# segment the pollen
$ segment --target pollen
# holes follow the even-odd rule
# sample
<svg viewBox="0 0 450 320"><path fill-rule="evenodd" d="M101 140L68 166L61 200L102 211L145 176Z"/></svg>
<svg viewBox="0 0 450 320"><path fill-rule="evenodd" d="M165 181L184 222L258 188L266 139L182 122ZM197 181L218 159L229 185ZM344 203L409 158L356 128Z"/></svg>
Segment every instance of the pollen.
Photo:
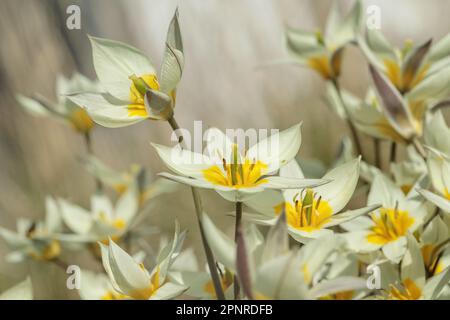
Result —
<svg viewBox="0 0 450 320"><path fill-rule="evenodd" d="M408 278L407 277L398 287L391 284L391 288L389 294L389 299L394 300L418 300L421 296L421 289L416 285L412 279Z"/></svg>
<svg viewBox="0 0 450 320"><path fill-rule="evenodd" d="M233 158L232 163L227 163L224 158L222 166L214 165L207 169L203 170L203 175L206 180L216 185L238 188L252 188L267 182L267 180L262 178L268 166L264 162L247 159L247 158L242 161L238 158L237 146L234 144L233 151Z"/></svg>
<svg viewBox="0 0 450 320"><path fill-rule="evenodd" d="M328 202L320 197L315 197L312 189L308 189L305 195L301 194L298 199L293 199L295 203L284 202L278 205L274 208L277 215L281 214L282 210L285 209L287 222L292 227L302 231L309 232L320 229L328 222L329 222L332 215L332 209Z"/></svg>
<svg viewBox="0 0 450 320"><path fill-rule="evenodd" d="M136 116L145 117L147 116L147 112L145 108L144 98L146 87L147 86L151 89L155 90L159 90L160 86L157 80L156 75L152 74L149 74L138 77L134 76L130 77L131 81L130 90L130 101L132 102L128 107L128 116Z"/></svg>
<svg viewBox="0 0 450 320"><path fill-rule="evenodd" d="M406 235L409 229L414 223L414 218L410 216L407 211L400 210L396 208L391 209L381 208L378 213L371 214L371 218L375 225L371 229L371 231L367 237L367 240L371 243L383 245L390 242L394 241L400 237Z"/></svg>
<svg viewBox="0 0 450 320"><path fill-rule="evenodd" d="M93 121L85 110L81 108L77 108L77 109L73 111L70 115L69 120L70 118L70 122L74 128L76 130L81 133L86 133L90 131L94 126L94 122Z"/></svg>

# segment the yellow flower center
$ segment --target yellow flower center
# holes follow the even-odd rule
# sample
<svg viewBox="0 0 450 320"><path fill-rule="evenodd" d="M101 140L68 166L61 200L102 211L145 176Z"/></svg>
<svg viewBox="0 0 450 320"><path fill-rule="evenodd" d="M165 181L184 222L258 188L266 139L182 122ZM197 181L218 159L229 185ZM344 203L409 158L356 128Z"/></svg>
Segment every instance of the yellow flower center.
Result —
<svg viewBox="0 0 450 320"><path fill-rule="evenodd" d="M287 222L290 226L302 231L309 232L320 229L328 222L329 222L332 215L332 208L329 203L320 197L316 200L312 189L307 189L305 196L300 195L300 199L294 200L294 205L288 202L284 202L278 205L274 208L277 215L281 214L282 210L285 209Z"/></svg>
<svg viewBox="0 0 450 320"><path fill-rule="evenodd" d="M159 90L160 86L157 80L156 75L152 74L147 74L139 77L133 76L132 75L132 79L130 89L130 101L132 102L128 107L128 116L136 116L145 117L147 116L147 112L145 108L144 95L146 90L146 86L154 90Z"/></svg>
<svg viewBox="0 0 450 320"><path fill-rule="evenodd" d="M450 200L450 193L448 189L446 187L444 190L444 194L443 194L446 199Z"/></svg>
<svg viewBox="0 0 450 320"><path fill-rule="evenodd" d="M435 275L439 273L443 270L443 266L442 263L440 263L439 259L439 255L436 255L435 252L436 246L435 246L431 244L425 244L421 249L421 251L424 263L426 269L430 275Z"/></svg>
<svg viewBox="0 0 450 320"><path fill-rule="evenodd" d="M267 180L262 178L264 173L268 166L263 161L252 161L246 158L241 162L236 144L233 144L233 150L232 163L228 164L224 158L222 168L217 165L214 165L207 169L203 170L203 175L206 180L214 184L222 186L238 188L251 188L267 182Z"/></svg>
<svg viewBox="0 0 450 320"><path fill-rule="evenodd" d="M426 74L431 66L428 64L423 65L420 69L414 72L414 70L407 70L404 72L402 72L401 68L397 62L393 60L389 59L385 59L384 62L385 67L387 76L395 86L401 93L405 93L409 91L413 88L424 79Z"/></svg>
<svg viewBox="0 0 450 320"><path fill-rule="evenodd" d="M400 287L397 287L393 285L391 285L391 289L389 293L389 299L396 300L418 300L421 296L421 289L416 285L412 279L408 278L402 282Z"/></svg>
<svg viewBox="0 0 450 320"><path fill-rule="evenodd" d="M381 208L378 215L375 213L371 215L372 220L375 225L371 229L371 231L367 237L367 240L371 243L383 245L390 242L394 241L400 237L405 235L414 222L414 218L411 217L407 211L398 210L397 208L391 209Z"/></svg>
<svg viewBox="0 0 450 320"><path fill-rule="evenodd" d="M94 124L93 120L90 117L86 111L82 108L78 108L70 114L70 121L74 128L76 130L81 133L86 133L90 131L93 128Z"/></svg>
<svg viewBox="0 0 450 320"><path fill-rule="evenodd" d="M123 229L126 227L126 223L124 219L122 218L117 218L112 220L108 218L108 217L105 212L103 212L103 211L99 213L99 218L103 223L108 224L119 230Z"/></svg>
<svg viewBox="0 0 450 320"><path fill-rule="evenodd" d="M232 274L228 271L226 271L225 274L221 274L221 285L224 292L233 284L233 278ZM211 295L212 297L217 298L214 286L212 280L210 280L203 286L204 291Z"/></svg>
<svg viewBox="0 0 450 320"><path fill-rule="evenodd" d="M119 195L124 193L128 188L128 186L126 184L122 183L118 183L113 186L114 189Z"/></svg>
<svg viewBox="0 0 450 320"><path fill-rule="evenodd" d="M111 290L112 291L107 291L101 298L101 300L124 300L130 298L127 296L122 294Z"/></svg>
<svg viewBox="0 0 450 320"><path fill-rule="evenodd" d="M58 257L61 253L61 247L60 242L56 240L52 240L41 252L38 252L34 250L30 252L29 253L30 256L36 260L41 261L49 261L54 259Z"/></svg>
<svg viewBox="0 0 450 320"><path fill-rule="evenodd" d="M326 55L310 57L307 62L308 66L319 73L324 79L328 80L333 79L339 76L341 67L342 58L342 54L339 53L333 61Z"/></svg>
<svg viewBox="0 0 450 320"><path fill-rule="evenodd" d="M120 218L113 219L113 220L109 219L105 212L100 212L99 214L99 218L102 223L107 224L113 227L118 231L122 230L126 227L126 223L124 219ZM120 234L111 234L106 238L99 241L107 246L109 243L109 238L115 242L117 242L120 240L121 236ZM96 246L94 246L94 248L99 248Z"/></svg>
<svg viewBox="0 0 450 320"><path fill-rule="evenodd" d="M128 295L137 300L148 300L160 286L159 279L159 275L160 271L159 266L156 271L153 275L150 282L149 286L145 288L133 290ZM144 269L144 267L141 263L140 267Z"/></svg>

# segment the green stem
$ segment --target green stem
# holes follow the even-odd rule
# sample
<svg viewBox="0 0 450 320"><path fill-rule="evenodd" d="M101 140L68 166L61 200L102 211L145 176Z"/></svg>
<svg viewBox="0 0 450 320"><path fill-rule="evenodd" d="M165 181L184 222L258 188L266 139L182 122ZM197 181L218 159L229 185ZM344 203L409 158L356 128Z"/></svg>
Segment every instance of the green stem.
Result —
<svg viewBox="0 0 450 320"><path fill-rule="evenodd" d="M191 187L193 198L196 214L197 221L199 228L202 242L206 258L211 276L214 287L218 300L225 300L225 296L223 290L220 278L217 270L215 261L213 253L208 243L206 238L202 221L203 208L200 195L197 189L193 187ZM171 117L168 121L172 129L175 133L182 148L187 148L184 142L184 138L180 132L180 128L174 117Z"/></svg>
<svg viewBox="0 0 450 320"><path fill-rule="evenodd" d="M381 154L380 143L380 139L376 138L373 139L374 143L374 150L375 162L375 166L381 170L382 163L381 162Z"/></svg>
<svg viewBox="0 0 450 320"><path fill-rule="evenodd" d="M417 138L414 138L412 141L413 144L416 150L422 158L426 161L427 155L425 150L420 142Z"/></svg>
<svg viewBox="0 0 450 320"><path fill-rule="evenodd" d="M235 242L237 245L238 230L240 230L242 221L242 202L237 201L239 202L236 202L236 209L235 228ZM237 275L234 275L234 298L235 300L239 300L240 292L240 288L238 279Z"/></svg>
<svg viewBox="0 0 450 320"><path fill-rule="evenodd" d="M390 163L396 162L397 154L397 143L394 141L391 142L390 157Z"/></svg>
<svg viewBox="0 0 450 320"><path fill-rule="evenodd" d="M94 152L93 149L91 136L89 131L88 131L84 133L84 138L87 151L88 154L92 156L94 156ZM103 184L99 178L95 176L95 180L96 186L97 191L102 191L103 189Z"/></svg>
<svg viewBox="0 0 450 320"><path fill-rule="evenodd" d="M341 92L339 83L337 78L335 78L331 80L338 94L339 99L343 107L346 114L346 119L347 125L350 130L355 147L355 151L357 152L357 155L361 155L362 158L364 158L362 151L362 148L360 140L355 127L351 121L350 114L346 104L345 103Z"/></svg>

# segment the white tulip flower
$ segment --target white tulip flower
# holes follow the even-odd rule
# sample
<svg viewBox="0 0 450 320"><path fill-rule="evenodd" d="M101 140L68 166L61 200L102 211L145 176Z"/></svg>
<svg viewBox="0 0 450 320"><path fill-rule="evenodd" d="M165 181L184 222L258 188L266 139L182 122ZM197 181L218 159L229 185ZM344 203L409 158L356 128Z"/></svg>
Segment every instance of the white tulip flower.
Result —
<svg viewBox="0 0 450 320"><path fill-rule="evenodd" d="M6 257L6 261L13 262L20 262L28 258L31 258L40 261L50 261L56 258L60 255L62 250L61 245L56 236L62 229L62 222L57 202L52 197L46 197L46 213L45 220L36 222L26 219L17 219L17 232L14 232L0 226L0 235L8 245L11 251Z"/></svg>
<svg viewBox="0 0 450 320"><path fill-rule="evenodd" d="M427 209L424 203L418 201L405 196L402 190L386 177L382 175L375 178L372 184L368 199L368 204L381 204L382 207L368 217L361 217L342 225L346 229L351 232L342 235L347 239L349 249L362 253L372 252L381 249L386 258L395 263L399 262L406 251L407 235L411 234L415 231L422 225L427 214Z"/></svg>
<svg viewBox="0 0 450 320"><path fill-rule="evenodd" d="M179 254L185 236L185 232L180 233L178 224L177 223L175 234L172 242L163 249L158 256L156 265L151 271L147 271L141 262L140 264L112 241L109 241L109 245L99 244L101 248L103 265L109 277L114 289L121 294L128 296L134 299L145 300L166 300L175 298L185 292L188 288L178 284L167 281L167 274L174 260Z"/></svg>
<svg viewBox="0 0 450 320"><path fill-rule="evenodd" d="M265 225L273 225L276 221L278 216L285 210L289 234L297 241L304 243L311 239L334 233L330 228L373 211L379 207L375 204L356 210L350 210L340 213L350 200L355 190L359 176L360 159L355 159L333 169L324 175L322 179L332 181L329 183L315 188L295 189L284 190L281 195L275 191L264 192L244 202L250 207L256 210L258 214L244 213L244 218L255 223ZM292 161L280 169L280 176L303 179L303 173L296 161Z"/></svg>
<svg viewBox="0 0 450 320"><path fill-rule="evenodd" d="M120 42L101 38L90 37L93 53L94 66L103 92L88 92L73 94L67 97L73 102L84 107L95 122L106 127L121 127L133 124L147 119L160 120L166 120L172 117L176 98L176 87L181 79L184 62L183 47L178 20L178 11L176 11L169 27L166 43L166 48L159 77L149 59L139 50Z"/></svg>
<svg viewBox="0 0 450 320"><path fill-rule="evenodd" d="M238 145L233 143L226 135L216 128L209 129L207 133L207 145L208 155L200 154L176 147L172 148L153 144L160 157L169 168L177 174L161 173L161 176L177 182L195 187L215 190L226 199L234 202L243 201L266 189L282 189L314 187L328 182L327 180L303 179L275 176L274 173L296 156L301 144L301 134L300 129L301 123L286 130L276 133L254 145L243 154L240 153Z"/></svg>

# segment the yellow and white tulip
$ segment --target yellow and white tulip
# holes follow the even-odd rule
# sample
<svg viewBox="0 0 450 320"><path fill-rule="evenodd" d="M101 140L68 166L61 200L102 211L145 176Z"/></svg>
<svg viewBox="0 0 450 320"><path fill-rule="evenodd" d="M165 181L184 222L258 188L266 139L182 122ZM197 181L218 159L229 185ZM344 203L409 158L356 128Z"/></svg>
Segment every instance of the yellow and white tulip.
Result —
<svg viewBox="0 0 450 320"><path fill-rule="evenodd" d="M50 261L56 258L60 255L62 250L61 245L56 236L62 230L62 225L61 218L57 202L52 197L46 197L46 213L45 220L36 222L26 219L17 219L17 231L14 232L0 226L0 237L4 239L10 249L10 253L6 255L5 260L13 263L22 261L28 258L31 258L40 261Z"/></svg>
<svg viewBox="0 0 450 320"><path fill-rule="evenodd" d="M429 147L428 150L427 163L429 175L434 189L438 194L433 193L429 191L423 189L419 189L418 192L429 201L448 213L450 213L450 158L445 154L439 151Z"/></svg>
<svg viewBox="0 0 450 320"><path fill-rule="evenodd" d="M356 187L359 177L359 171L360 159L354 159L326 173L322 179L331 181L330 183L314 188L284 190L281 195L275 192L264 192L246 201L247 205L256 210L258 214L245 213L244 218L255 223L265 225L273 225L281 213L285 210L289 234L297 241L304 243L313 238L317 238L332 233L331 227L335 226L375 210L378 206L374 204L368 207L355 210L350 210L340 213L350 200ZM303 173L296 161L292 159L290 163L280 169L280 176L303 179Z"/></svg>
<svg viewBox="0 0 450 320"><path fill-rule="evenodd" d="M349 233L343 235L346 239L350 250L361 253L373 252L382 248L383 255L392 262L397 263L402 259L407 247L407 236L413 233L423 224L427 214L427 209L425 204L412 198L406 197L401 189L386 177L382 175L375 178L372 184L368 199L368 205L379 204L383 206L369 215L371 217L360 217L342 225Z"/></svg>
<svg viewBox="0 0 450 320"><path fill-rule="evenodd" d="M178 11L176 11L168 30L165 52L159 76L157 76L155 69L148 58L138 49L117 41L93 37L90 37L92 47L94 66L103 92L87 92L70 95L68 98L75 103L84 107L95 122L106 127L121 127L133 124L147 119L160 120L166 120L172 117L176 98L176 88L181 78L184 62L183 47L178 20Z"/></svg>
<svg viewBox="0 0 450 320"><path fill-rule="evenodd" d="M358 44L361 49L371 64L373 65L385 75L401 94L406 96L409 100L414 101L432 100L437 101L447 96L450 92L446 85L450 75L450 61L448 57L450 53L450 34L445 36L437 43L433 46L431 39L418 46L414 47L412 41L405 41L405 46L401 49L395 48L388 42L380 31L376 29L367 29L365 37L359 37Z"/></svg>
<svg viewBox="0 0 450 320"><path fill-rule="evenodd" d="M172 263L179 253L185 236L185 232L180 233L178 223L173 240L162 250L158 256L156 265L151 271L147 271L142 263L139 263L111 240L109 241L109 245L99 244L101 248L103 265L109 277L114 289L119 293L134 299L143 300L165 300L172 299L180 295L188 289L187 287L167 281L167 274Z"/></svg>
<svg viewBox="0 0 450 320"><path fill-rule="evenodd" d="M94 127L94 123L87 113L83 108L84 106L67 99L66 95L76 92L85 91L93 91L98 90L98 84L78 73L75 73L69 80L63 76L59 76L57 80L56 93L58 100L54 103L39 95L31 98L20 95L16 96L19 103L26 111L35 116L42 117L49 117L54 118L68 125L78 132L85 134L89 132Z"/></svg>
<svg viewBox="0 0 450 320"><path fill-rule="evenodd" d="M170 193L176 190L177 184L167 180L168 179L155 179L153 182L148 176L146 170L139 165L135 164L131 166L129 170L125 171L118 171L111 168L95 157L91 156L83 158L82 162L86 170L95 177L100 180L103 184L112 188L119 194L125 193L129 188L134 186L137 184L140 197L140 203L141 205L152 199L164 194Z"/></svg>
<svg viewBox="0 0 450 320"><path fill-rule="evenodd" d="M336 273L336 278L330 279L323 276L322 272L325 264L336 250L341 247L343 243L337 236L330 234L311 241L299 250L289 248L288 234L284 216L280 216L276 224L272 226L265 240L258 230L250 225L245 233L246 247L246 255L249 262L249 268L251 287L254 299L314 299L347 291L359 290L365 288L365 281L359 278L350 276L341 276L343 273ZM205 234L218 261L224 264L227 269L234 273L239 269L238 250L234 241L217 228L207 215L203 215L203 221L205 228Z"/></svg>
<svg viewBox="0 0 450 320"><path fill-rule="evenodd" d="M436 275L429 277L427 276L421 250L416 240L412 235L408 235L407 240L407 250L401 262L400 273L399 278L385 289L387 299L396 300L436 300L450 280L450 268L447 267L446 269Z"/></svg>
<svg viewBox="0 0 450 320"><path fill-rule="evenodd" d="M348 15L343 17L336 1L328 17L324 35L319 31L313 32L288 28L285 33L285 40L288 51L294 62L302 66L308 67L319 73L324 79L329 80L335 79L340 75L343 51L346 45L351 42L356 40L362 19L362 11L361 2L357 0Z"/></svg>
<svg viewBox="0 0 450 320"><path fill-rule="evenodd" d="M133 227L134 227L139 209L139 197L136 185L134 185L127 190L118 200L115 207L107 196L102 194L96 194L91 197L91 211L87 210L79 206L59 198L59 204L63 221L73 233L71 234L61 234L57 236L64 242L72 243L95 243L99 241L107 243L109 238L118 241Z"/></svg>
<svg viewBox="0 0 450 320"><path fill-rule="evenodd" d="M288 129L272 135L249 148L244 154L240 153L238 145L234 143L223 133L218 129L212 128L207 131L207 154L200 154L176 147L172 148L160 145L153 144L160 157L167 166L178 175L162 172L160 175L168 179L195 187L215 190L228 201L243 201L266 189L282 189L314 187L329 182L325 180L305 179L283 177L272 175L284 165L293 159L298 152L301 144L301 123Z"/></svg>

